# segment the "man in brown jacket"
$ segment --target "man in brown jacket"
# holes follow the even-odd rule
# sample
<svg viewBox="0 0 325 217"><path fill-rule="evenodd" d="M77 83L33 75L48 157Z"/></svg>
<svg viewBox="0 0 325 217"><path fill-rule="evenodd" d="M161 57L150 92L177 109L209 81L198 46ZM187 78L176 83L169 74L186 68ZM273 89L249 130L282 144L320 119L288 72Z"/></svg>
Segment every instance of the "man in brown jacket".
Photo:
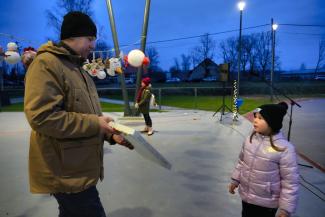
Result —
<svg viewBox="0 0 325 217"><path fill-rule="evenodd" d="M70 12L64 16L61 28L61 42L57 44L49 42L40 47L35 58L29 67L26 76L24 110L28 121L32 129L30 140L29 165L30 191L33 193L52 194L59 203L59 217L102 217L106 216L97 192L96 185L99 179L103 180L103 144L105 139L112 144L118 143L132 149L132 145L107 124L113 119L103 115L101 109L95 85L92 79L82 68L83 62L94 48L97 31L96 26L90 17L80 12Z"/></svg>

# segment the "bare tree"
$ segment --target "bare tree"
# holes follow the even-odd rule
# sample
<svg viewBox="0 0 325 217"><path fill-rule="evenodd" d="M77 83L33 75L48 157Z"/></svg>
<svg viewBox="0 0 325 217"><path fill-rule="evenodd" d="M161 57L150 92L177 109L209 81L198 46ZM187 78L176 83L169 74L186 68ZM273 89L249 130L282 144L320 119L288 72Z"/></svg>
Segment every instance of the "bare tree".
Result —
<svg viewBox="0 0 325 217"><path fill-rule="evenodd" d="M198 48L193 48L190 52L189 57L190 55L190 60L193 66L194 67L200 63L200 59L197 54L198 52L196 49Z"/></svg>
<svg viewBox="0 0 325 217"><path fill-rule="evenodd" d="M174 58L174 64L171 68L170 66L169 72L170 72L172 77L180 77L181 71L181 69L180 64L178 58Z"/></svg>
<svg viewBox="0 0 325 217"><path fill-rule="evenodd" d="M249 67L249 73L251 74L253 73L255 68L256 68L256 60L257 56L256 47L256 39L255 34L250 34L252 35L247 35L243 37L243 43L242 41L243 51L243 57L240 59L242 60L241 64L243 73L245 74L246 72L247 67Z"/></svg>
<svg viewBox="0 0 325 217"><path fill-rule="evenodd" d="M262 75L262 78L265 79L266 77L266 73L267 69L269 69L271 65L271 32L263 32L257 34L256 43L257 61L258 67Z"/></svg>
<svg viewBox="0 0 325 217"><path fill-rule="evenodd" d="M181 68L183 72L186 72L190 70L191 62L191 56L189 55L182 54L181 57Z"/></svg>
<svg viewBox="0 0 325 217"><path fill-rule="evenodd" d="M192 52L192 56L195 55L199 61L200 62L208 58L212 60L214 56L214 52L216 47L216 43L211 37L211 36L207 33L200 37L200 45L193 48Z"/></svg>
<svg viewBox="0 0 325 217"><path fill-rule="evenodd" d="M321 64L325 64L325 39L321 39L319 43L319 50L317 63L315 69L315 77L316 75L318 70L321 66Z"/></svg>
<svg viewBox="0 0 325 217"><path fill-rule="evenodd" d="M46 14L48 25L52 27L57 37L58 39L60 35L60 30L63 16L67 13L71 11L80 11L90 16L93 14L92 7L94 0L57 0L56 2L56 6L54 7L50 10L46 10Z"/></svg>
<svg viewBox="0 0 325 217"><path fill-rule="evenodd" d="M178 71L179 71L181 67L180 66L179 62L177 58L174 58L174 68Z"/></svg>
<svg viewBox="0 0 325 217"><path fill-rule="evenodd" d="M154 70L157 70L159 67L159 54L156 48L152 46L146 48L146 54L150 60L149 71L150 69Z"/></svg>
<svg viewBox="0 0 325 217"><path fill-rule="evenodd" d="M237 63L236 65L238 55L237 44L237 40L235 37L231 37L226 40L221 42L219 45L219 47L221 51L221 55L224 63L229 63L230 65L230 71L232 72L236 71L237 67Z"/></svg>

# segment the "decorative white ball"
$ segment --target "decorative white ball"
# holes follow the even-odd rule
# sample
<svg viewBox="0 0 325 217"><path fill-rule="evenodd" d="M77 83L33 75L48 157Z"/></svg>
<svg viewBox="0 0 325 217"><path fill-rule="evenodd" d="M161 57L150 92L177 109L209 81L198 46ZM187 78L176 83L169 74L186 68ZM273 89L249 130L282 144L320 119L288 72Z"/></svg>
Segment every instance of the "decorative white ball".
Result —
<svg viewBox="0 0 325 217"><path fill-rule="evenodd" d="M132 66L136 67L140 67L143 63L143 60L145 56L143 52L140 50L137 49L130 51L128 55L128 63Z"/></svg>
<svg viewBox="0 0 325 217"><path fill-rule="evenodd" d="M5 51L6 58L5 56L5 61L9 63L10 64L15 64L21 60L21 58L19 54L19 53L12 51L7 51L6 53Z"/></svg>
<svg viewBox="0 0 325 217"><path fill-rule="evenodd" d="M17 47L18 48L17 44L13 42L9 42L7 45L7 50L10 51L17 51Z"/></svg>
<svg viewBox="0 0 325 217"><path fill-rule="evenodd" d="M106 78L106 74L105 71L98 71L97 73L97 77L100 79L105 79Z"/></svg>

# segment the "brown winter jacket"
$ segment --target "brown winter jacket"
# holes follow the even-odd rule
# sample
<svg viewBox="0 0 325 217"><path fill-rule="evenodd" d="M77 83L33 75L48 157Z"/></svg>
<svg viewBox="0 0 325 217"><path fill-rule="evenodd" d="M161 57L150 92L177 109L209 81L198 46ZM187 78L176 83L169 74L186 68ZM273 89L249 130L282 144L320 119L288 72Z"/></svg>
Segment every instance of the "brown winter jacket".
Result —
<svg viewBox="0 0 325 217"><path fill-rule="evenodd" d="M152 93L151 92L151 85L149 86L147 86L143 91L141 95L141 98L139 102L138 103L139 107L139 111L144 114L149 114L150 108L150 101Z"/></svg>
<svg viewBox="0 0 325 217"><path fill-rule="evenodd" d="M103 178L103 139L100 135L98 116L102 114L98 96L94 83L88 74L81 69L81 59L78 55L73 55L64 47L49 42L40 48L35 59L29 67L25 80L25 87L24 110L28 121L32 129L30 140L29 163L30 192L37 193L79 192L97 184L99 178Z"/></svg>

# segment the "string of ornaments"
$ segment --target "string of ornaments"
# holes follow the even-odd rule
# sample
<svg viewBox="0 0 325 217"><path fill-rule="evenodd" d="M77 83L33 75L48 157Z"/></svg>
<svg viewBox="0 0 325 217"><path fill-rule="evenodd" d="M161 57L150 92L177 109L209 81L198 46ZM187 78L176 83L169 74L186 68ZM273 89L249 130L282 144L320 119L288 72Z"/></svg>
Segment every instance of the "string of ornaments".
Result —
<svg viewBox="0 0 325 217"><path fill-rule="evenodd" d="M237 106L238 101L238 97L237 82L238 81L234 80L233 87L234 91L233 92L233 108L232 106L233 112L233 121L238 121L238 104Z"/></svg>
<svg viewBox="0 0 325 217"><path fill-rule="evenodd" d="M2 47L0 45L0 63L3 59L4 60L9 64L15 64L19 62L20 60L26 66L30 64L36 55L36 51L34 48L30 47L24 48L21 57L18 51L18 45L14 42L9 42L7 45L7 50L5 53Z"/></svg>
<svg viewBox="0 0 325 217"><path fill-rule="evenodd" d="M91 76L96 77L99 79L104 79L106 78L106 74L110 76L115 76L117 72L117 74L119 74L123 73L122 66L127 67L130 65L134 67L149 66L150 62L149 58L145 56L145 55L141 50L135 49L129 52L125 57L121 51L120 57L117 58L115 57L103 60L103 58L95 58L94 55L92 61L87 60L83 66L83 69L91 75Z"/></svg>
<svg viewBox="0 0 325 217"><path fill-rule="evenodd" d="M83 66L83 69L88 72L91 76L96 77L100 79L105 79L106 75L113 76L123 73L122 67L128 67L129 64L134 67L149 66L150 62L149 58L145 56L145 55L142 51L138 49L134 49L129 52L125 57L121 51L120 57L108 58L105 59L101 58L95 58L94 54L91 62L87 59ZM6 53L0 45L0 61L5 60L9 64L15 64L21 61L27 67L32 61L36 57L37 52L34 48L30 47L24 48L23 52L21 56L18 51L18 45L14 42L9 42L7 45L7 49Z"/></svg>

